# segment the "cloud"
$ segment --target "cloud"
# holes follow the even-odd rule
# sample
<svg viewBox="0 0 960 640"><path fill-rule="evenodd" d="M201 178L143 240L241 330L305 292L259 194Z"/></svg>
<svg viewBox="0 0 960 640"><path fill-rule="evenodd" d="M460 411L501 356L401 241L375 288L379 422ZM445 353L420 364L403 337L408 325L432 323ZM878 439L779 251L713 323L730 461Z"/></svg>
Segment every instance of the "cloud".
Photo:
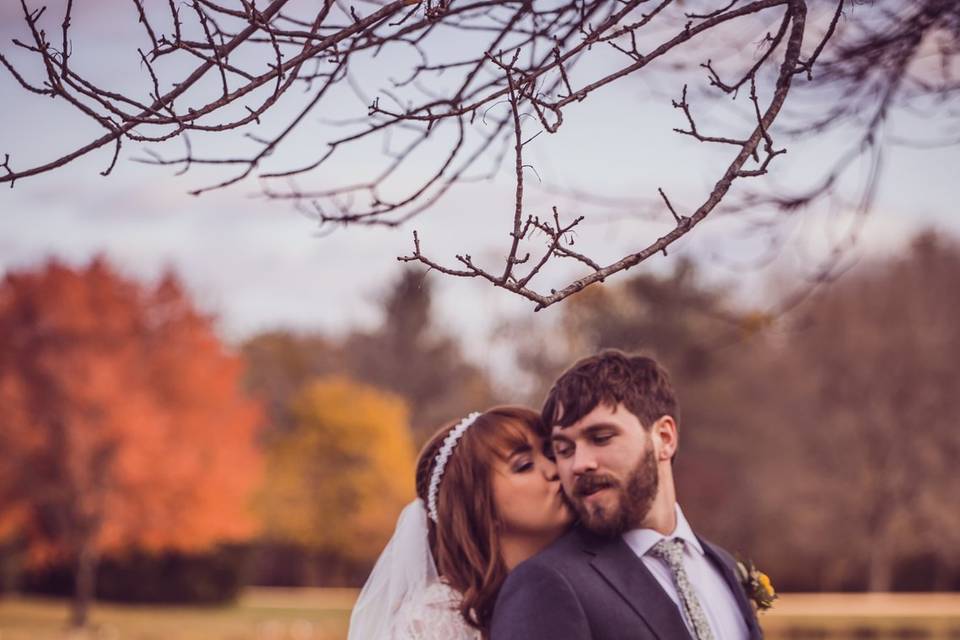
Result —
<svg viewBox="0 0 960 640"><path fill-rule="evenodd" d="M126 185L120 189L75 188L46 191L35 198L21 197L0 216L0 270L30 267L53 255L74 263L83 263L103 251L125 272L148 281L170 265L182 275L204 308L221 314L225 331L233 337L271 325L322 326L333 330L368 312L355 290L377 284L384 267L395 268L384 244L383 233L358 233L345 243L342 236L314 237L313 223L297 213L240 196L225 194L204 199L192 198L163 185Z"/></svg>

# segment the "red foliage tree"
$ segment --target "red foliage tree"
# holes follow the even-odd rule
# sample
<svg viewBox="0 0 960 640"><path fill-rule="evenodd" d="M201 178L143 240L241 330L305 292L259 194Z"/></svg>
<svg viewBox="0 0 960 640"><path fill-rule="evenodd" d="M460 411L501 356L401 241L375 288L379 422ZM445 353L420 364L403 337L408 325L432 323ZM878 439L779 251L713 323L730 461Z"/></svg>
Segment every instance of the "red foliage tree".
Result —
<svg viewBox="0 0 960 640"><path fill-rule="evenodd" d="M247 500L259 479L261 465L254 438L260 409L240 392L241 360L226 351L213 332L212 319L196 311L175 276L168 272L155 287L145 287L120 275L101 257L82 269L72 269L52 260L40 270L9 273L0 285L0 481L0 533L16 531L28 541L30 562L67 561L77 569L72 622L83 626L94 591L95 566L101 553L127 548L199 550L218 541L250 537L256 525Z"/></svg>

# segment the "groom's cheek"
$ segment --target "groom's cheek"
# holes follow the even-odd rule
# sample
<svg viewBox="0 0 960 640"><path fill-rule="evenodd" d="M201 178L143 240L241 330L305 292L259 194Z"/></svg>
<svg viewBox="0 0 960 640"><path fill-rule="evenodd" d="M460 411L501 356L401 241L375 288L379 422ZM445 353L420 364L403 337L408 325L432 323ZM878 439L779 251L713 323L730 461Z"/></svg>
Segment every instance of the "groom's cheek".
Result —
<svg viewBox="0 0 960 640"><path fill-rule="evenodd" d="M573 472L565 473L561 471L559 474L563 491L569 500L575 496L574 488L575 484L575 479L572 473Z"/></svg>

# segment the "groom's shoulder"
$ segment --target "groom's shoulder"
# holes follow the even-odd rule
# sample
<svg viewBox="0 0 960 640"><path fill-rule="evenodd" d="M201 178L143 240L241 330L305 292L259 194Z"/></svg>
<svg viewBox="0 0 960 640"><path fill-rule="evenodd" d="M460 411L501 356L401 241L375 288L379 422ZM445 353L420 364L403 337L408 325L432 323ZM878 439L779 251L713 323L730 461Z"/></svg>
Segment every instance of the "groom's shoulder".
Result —
<svg viewBox="0 0 960 640"><path fill-rule="evenodd" d="M585 552L585 545L583 533L578 527L574 527L545 548L518 566L528 565L532 567L548 567L555 570L574 565L578 565L592 556Z"/></svg>
<svg viewBox="0 0 960 640"><path fill-rule="evenodd" d="M517 590L530 596L531 589L545 593L557 590L572 592L576 590L571 585L576 583L582 561L589 557L582 549L580 534L574 529L569 531L535 555L520 563L508 573L501 594L501 599Z"/></svg>
<svg viewBox="0 0 960 640"><path fill-rule="evenodd" d="M588 557L581 548L576 532L568 532L539 553L519 564L509 572L499 592L493 614L490 637L501 639L524 639L583 638L592 637L584 607L583 590L585 581L583 565L578 559Z"/></svg>
<svg viewBox="0 0 960 640"><path fill-rule="evenodd" d="M578 528L574 527L544 549L518 565L508 573L497 602L507 600L512 602L511 608L518 603L526 603L524 607L535 607L540 600L547 603L564 602L577 602L585 589L589 589L597 575L591 565L594 555L590 546L588 534Z"/></svg>

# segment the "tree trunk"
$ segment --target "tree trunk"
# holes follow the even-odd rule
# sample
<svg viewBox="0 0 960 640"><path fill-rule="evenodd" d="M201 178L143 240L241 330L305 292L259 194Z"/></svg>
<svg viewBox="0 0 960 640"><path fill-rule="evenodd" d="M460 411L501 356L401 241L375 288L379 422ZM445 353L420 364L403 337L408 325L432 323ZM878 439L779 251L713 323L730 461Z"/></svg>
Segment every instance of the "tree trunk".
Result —
<svg viewBox="0 0 960 640"><path fill-rule="evenodd" d="M96 572L98 557L91 538L83 541L80 546L76 559L74 593L71 615L71 627L80 628L87 626L90 607L95 595L96 581Z"/></svg>
<svg viewBox="0 0 960 640"><path fill-rule="evenodd" d="M944 558L940 556L936 556L934 560L935 566L934 580L932 587L933 591L938 592L947 592L951 590L951 584L954 572L954 567L950 564L946 562Z"/></svg>
<svg viewBox="0 0 960 640"><path fill-rule="evenodd" d="M884 536L877 536L871 546L869 555L868 578L868 592L888 592L892 590L893 570L893 559L889 551L889 546Z"/></svg>

